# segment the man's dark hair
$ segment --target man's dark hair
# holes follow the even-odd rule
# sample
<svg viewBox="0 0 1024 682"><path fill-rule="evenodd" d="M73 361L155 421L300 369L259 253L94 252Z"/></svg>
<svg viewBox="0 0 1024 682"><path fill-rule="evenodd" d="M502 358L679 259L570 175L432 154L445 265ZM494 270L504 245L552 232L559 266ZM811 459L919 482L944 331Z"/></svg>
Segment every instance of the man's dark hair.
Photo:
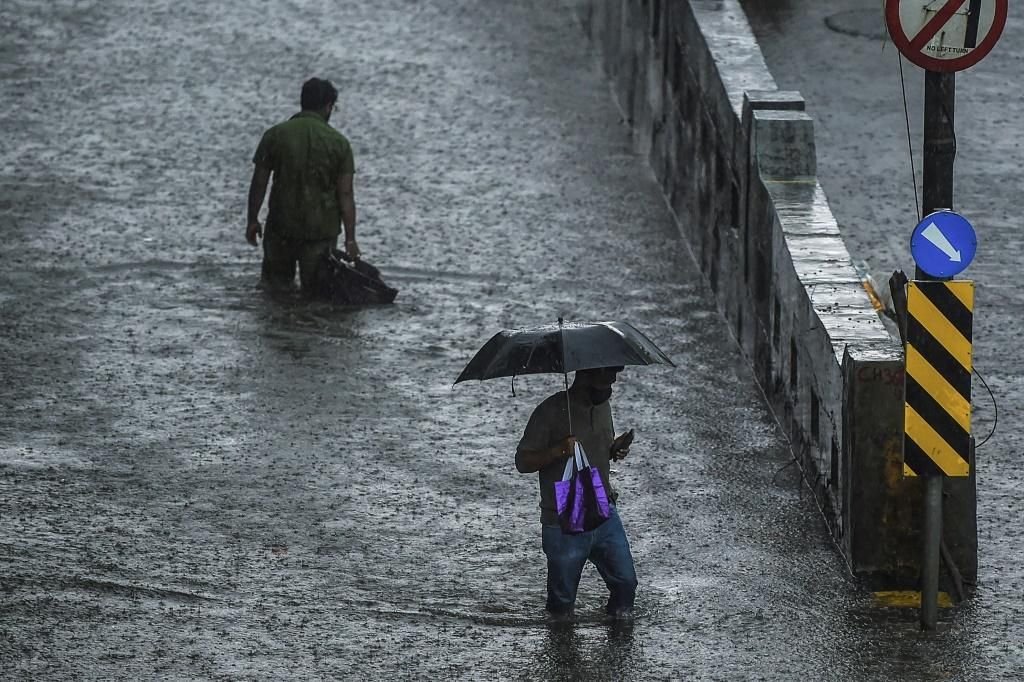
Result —
<svg viewBox="0 0 1024 682"><path fill-rule="evenodd" d="M338 97L338 91L329 80L316 78L312 78L303 83L301 94L301 106L303 110L319 110L335 103Z"/></svg>

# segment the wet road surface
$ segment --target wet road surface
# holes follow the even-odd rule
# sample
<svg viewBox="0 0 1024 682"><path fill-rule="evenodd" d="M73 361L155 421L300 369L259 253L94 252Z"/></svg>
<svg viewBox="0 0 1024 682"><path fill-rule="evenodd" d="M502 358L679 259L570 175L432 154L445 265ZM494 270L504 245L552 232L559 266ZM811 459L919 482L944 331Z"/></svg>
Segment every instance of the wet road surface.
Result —
<svg viewBox="0 0 1024 682"><path fill-rule="evenodd" d="M788 451L685 246L678 238L643 159L636 156L568 4L381 0L373 3L240 3L7 0L0 9L6 37L0 44L0 214L3 218L0 357L0 664L13 679L878 679L996 679L1020 659L1020 639L984 597L944 619L938 635L920 635L913 611L880 611L850 580L807 491L800 495ZM502 381L450 387L467 359L497 328L553 321L560 314L572 319L623 317L647 332L681 366L629 370L620 376L613 405L617 426L637 428L631 456L613 472L642 585L634 624L612 627L600 616L605 590L593 569L584 574L576 623L555 625L546 620L535 477L516 474L511 456L532 407L560 385L560 377L526 377L511 388ZM258 253L243 243L244 205L253 149L263 128L294 113L300 81L314 74L334 79L342 94L336 124L354 141L362 250L402 292L395 307L341 310L263 294L258 286Z"/></svg>

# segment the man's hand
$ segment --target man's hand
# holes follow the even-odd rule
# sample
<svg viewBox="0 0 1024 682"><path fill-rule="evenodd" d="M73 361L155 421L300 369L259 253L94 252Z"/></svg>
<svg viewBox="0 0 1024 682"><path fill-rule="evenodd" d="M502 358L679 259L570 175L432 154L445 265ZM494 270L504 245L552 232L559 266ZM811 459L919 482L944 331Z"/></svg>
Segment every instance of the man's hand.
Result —
<svg viewBox="0 0 1024 682"><path fill-rule="evenodd" d="M621 434L613 440L610 450L610 457L612 461L618 461L625 458L629 453L629 449L634 437L634 432L632 428L630 430Z"/></svg>
<svg viewBox="0 0 1024 682"><path fill-rule="evenodd" d="M245 234L246 240L251 246L258 246L258 239L262 238L263 232L262 226L258 220L252 220L248 222Z"/></svg>
<svg viewBox="0 0 1024 682"><path fill-rule="evenodd" d="M249 190L247 208L248 206L247 218L248 222L245 234L247 242L254 247L263 234L263 230L258 218L272 172L269 167L255 164Z"/></svg>
<svg viewBox="0 0 1024 682"><path fill-rule="evenodd" d="M539 471L557 461L573 455L577 438L571 435L542 450L519 450L516 455L516 468L521 473L531 473Z"/></svg>
<svg viewBox="0 0 1024 682"><path fill-rule="evenodd" d="M354 260L359 260L361 256L361 253L358 245L355 239L345 239L345 250L348 255Z"/></svg>

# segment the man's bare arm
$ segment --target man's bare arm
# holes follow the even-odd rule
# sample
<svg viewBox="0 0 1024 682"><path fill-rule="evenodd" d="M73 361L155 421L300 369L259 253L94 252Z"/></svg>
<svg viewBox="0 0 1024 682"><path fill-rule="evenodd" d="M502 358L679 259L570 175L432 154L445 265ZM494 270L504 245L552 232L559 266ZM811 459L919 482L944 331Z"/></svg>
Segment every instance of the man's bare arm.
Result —
<svg viewBox="0 0 1024 682"><path fill-rule="evenodd" d="M566 457L572 452L576 441L575 436L569 436L564 439L545 449L539 450L517 450L515 462L517 470L521 473L531 473L539 471L553 462Z"/></svg>
<svg viewBox="0 0 1024 682"><path fill-rule="evenodd" d="M262 227L259 222L259 215L265 196L271 173L270 169L256 165L253 172L248 195L248 216L246 232L246 239L254 247L257 243L257 238L262 236Z"/></svg>
<svg viewBox="0 0 1024 682"><path fill-rule="evenodd" d="M360 253L356 238L356 209L354 197L353 174L344 174L339 177L337 188L337 192L340 205L345 235L345 251L354 258L360 258Z"/></svg>

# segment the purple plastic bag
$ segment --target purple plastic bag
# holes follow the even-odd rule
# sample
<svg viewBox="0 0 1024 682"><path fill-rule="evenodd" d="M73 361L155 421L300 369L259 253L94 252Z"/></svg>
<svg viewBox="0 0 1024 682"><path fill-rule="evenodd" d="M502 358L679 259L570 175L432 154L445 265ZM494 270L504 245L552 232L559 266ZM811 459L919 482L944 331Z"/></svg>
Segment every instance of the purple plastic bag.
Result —
<svg viewBox="0 0 1024 682"><path fill-rule="evenodd" d="M562 480L554 482L556 507L563 533L570 534L577 534L595 529L610 517L611 511L604 485L598 469L591 467L582 446L577 441L574 456L568 459Z"/></svg>

